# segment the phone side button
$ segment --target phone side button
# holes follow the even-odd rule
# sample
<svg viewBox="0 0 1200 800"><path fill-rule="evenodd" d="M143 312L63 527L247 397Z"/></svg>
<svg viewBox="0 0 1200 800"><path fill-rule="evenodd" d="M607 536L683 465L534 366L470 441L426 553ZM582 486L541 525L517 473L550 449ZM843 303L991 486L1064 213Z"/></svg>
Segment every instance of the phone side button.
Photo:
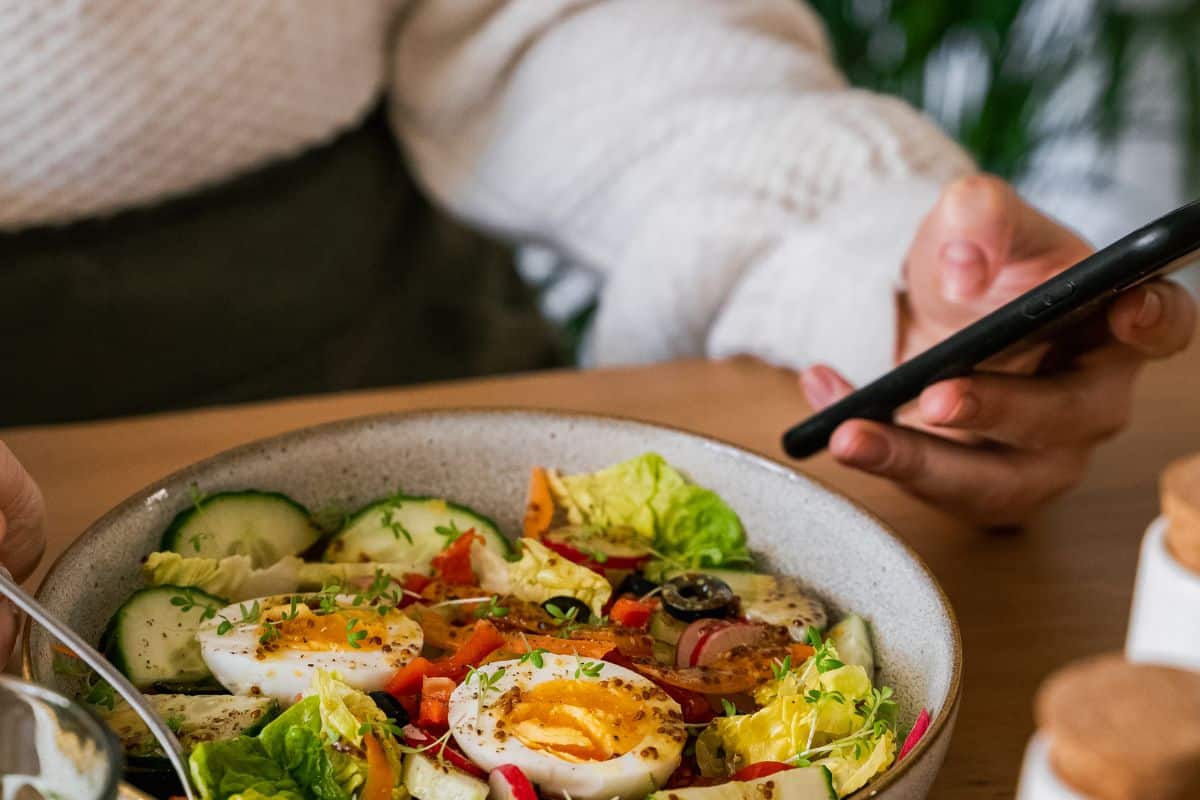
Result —
<svg viewBox="0 0 1200 800"><path fill-rule="evenodd" d="M1061 285L1046 289L1023 304L1021 308L1024 315L1031 319L1038 317L1068 298L1074 293L1076 286L1071 280Z"/></svg>

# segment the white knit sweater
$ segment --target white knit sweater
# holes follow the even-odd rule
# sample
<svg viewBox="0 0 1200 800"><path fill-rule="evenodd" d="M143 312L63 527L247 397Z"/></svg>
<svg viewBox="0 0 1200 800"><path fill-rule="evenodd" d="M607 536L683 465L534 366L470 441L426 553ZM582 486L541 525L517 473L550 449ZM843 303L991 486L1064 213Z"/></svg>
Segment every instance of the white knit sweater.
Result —
<svg viewBox="0 0 1200 800"><path fill-rule="evenodd" d="M64 222L161 200L303 151L357 124L383 91L389 91L393 125L419 179L442 204L480 226L543 245L606 277L592 343L599 364L749 352L786 367L828 361L860 381L888 367L893 351L896 288L906 247L943 181L972 168L964 154L915 111L893 99L849 89L834 68L817 18L795 0L201 0L8 0L0 6L0 229Z"/></svg>

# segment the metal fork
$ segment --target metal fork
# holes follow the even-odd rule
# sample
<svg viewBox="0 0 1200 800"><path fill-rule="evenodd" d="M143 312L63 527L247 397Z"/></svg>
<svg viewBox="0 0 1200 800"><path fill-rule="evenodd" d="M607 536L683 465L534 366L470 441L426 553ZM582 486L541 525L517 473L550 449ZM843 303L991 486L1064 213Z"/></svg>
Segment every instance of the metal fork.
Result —
<svg viewBox="0 0 1200 800"><path fill-rule="evenodd" d="M196 800L184 752L180 743L170 728L139 691L103 656L71 629L52 615L10 577L6 571L0 568L0 595L4 595L73 652L118 693L142 719L161 746L180 780L188 800Z"/></svg>

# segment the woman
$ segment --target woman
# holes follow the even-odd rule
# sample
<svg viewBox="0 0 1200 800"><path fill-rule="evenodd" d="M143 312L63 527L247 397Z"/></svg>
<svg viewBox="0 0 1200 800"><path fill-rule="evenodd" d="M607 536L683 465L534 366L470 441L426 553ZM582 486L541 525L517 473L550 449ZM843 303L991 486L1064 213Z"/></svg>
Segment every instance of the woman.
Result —
<svg viewBox="0 0 1200 800"><path fill-rule="evenodd" d="M0 91L0 230L0 364L4 364L0 424L102 415L538 366L554 361L553 345L511 279L511 265L421 204L403 169L442 207L479 228L552 249L563 261L603 277L603 291L586 347L591 364L746 353L799 371L810 404L819 408L1087 254L1085 242L1025 204L1005 182L976 174L963 152L915 111L895 99L850 89L835 69L817 17L795 0L423 0L344 3L24 0L0 8L0 73L16 91ZM907 427L849 421L832 437L832 455L983 524L1017 523L1079 478L1093 444L1123 427L1139 366L1187 346L1195 320L1193 302L1173 284L1158 282L1126 295L1110 310L1106 342L1053 372L1026 361L1011 372L946 381L924 392ZM429 253L457 248L462 257L448 262ZM9 481L28 481L10 464Z"/></svg>

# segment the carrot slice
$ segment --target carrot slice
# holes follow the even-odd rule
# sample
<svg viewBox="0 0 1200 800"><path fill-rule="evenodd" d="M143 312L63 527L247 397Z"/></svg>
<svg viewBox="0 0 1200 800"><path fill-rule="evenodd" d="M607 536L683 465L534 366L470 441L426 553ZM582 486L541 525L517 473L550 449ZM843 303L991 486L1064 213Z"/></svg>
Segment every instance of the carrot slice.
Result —
<svg viewBox="0 0 1200 800"><path fill-rule="evenodd" d="M491 622L487 620L478 620L470 637L449 657L448 662L453 665L461 667L470 666L477 666L492 652L506 643L505 639Z"/></svg>
<svg viewBox="0 0 1200 800"><path fill-rule="evenodd" d="M601 641L586 639L566 639L552 636L516 633L506 635L504 649L516 654L522 654L537 649L560 655L576 655L587 658L600 659L614 649L614 643L610 641Z"/></svg>
<svg viewBox="0 0 1200 800"><path fill-rule="evenodd" d="M395 784L395 776L392 768L381 745L374 735L367 733L364 738L367 760L367 776L361 795L361 800L391 800L393 788Z"/></svg>
<svg viewBox="0 0 1200 800"><path fill-rule="evenodd" d="M531 471L526 508L523 524L523 536L538 539L549 529L553 518L554 508L550 486L546 470L540 467L536 467Z"/></svg>

